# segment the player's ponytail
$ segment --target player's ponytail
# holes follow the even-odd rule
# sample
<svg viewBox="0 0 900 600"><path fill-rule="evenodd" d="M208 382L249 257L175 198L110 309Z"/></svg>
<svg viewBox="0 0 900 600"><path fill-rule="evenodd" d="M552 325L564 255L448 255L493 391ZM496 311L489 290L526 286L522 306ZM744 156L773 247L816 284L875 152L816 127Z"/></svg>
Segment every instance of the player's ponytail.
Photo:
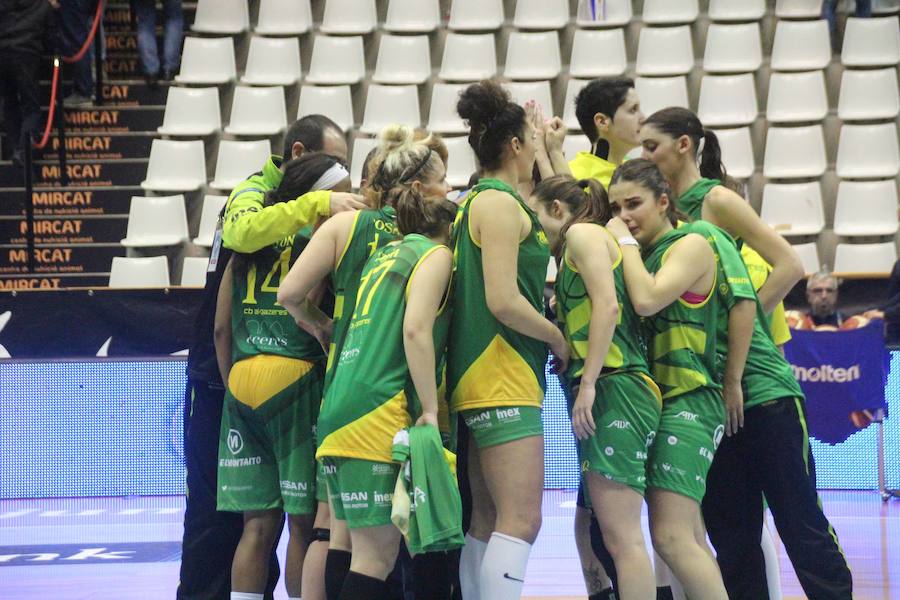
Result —
<svg viewBox="0 0 900 600"><path fill-rule="evenodd" d="M457 206L452 202L441 196L425 196L418 190L412 187L405 187L396 194L395 203L397 214L397 226L403 236L414 233L429 237L435 237L447 232L457 213Z"/></svg>
<svg viewBox="0 0 900 600"><path fill-rule="evenodd" d="M569 175L555 175L540 182L535 188L532 194L532 198L548 207L555 199L567 206L572 216L564 225L560 232L559 241L554 249L556 254L560 251L567 229L577 223L589 223L604 224L610 219L610 211L608 198L605 190L600 182L591 178L576 180Z"/></svg>
<svg viewBox="0 0 900 600"><path fill-rule="evenodd" d="M694 160L697 162L701 176L718 180L726 185L731 183L728 176L722 160L722 152L717 135L711 130L705 129L697 116L690 110L679 107L669 107L655 112L646 119L645 125L650 125L664 134L676 140L682 136L687 136L691 142Z"/></svg>

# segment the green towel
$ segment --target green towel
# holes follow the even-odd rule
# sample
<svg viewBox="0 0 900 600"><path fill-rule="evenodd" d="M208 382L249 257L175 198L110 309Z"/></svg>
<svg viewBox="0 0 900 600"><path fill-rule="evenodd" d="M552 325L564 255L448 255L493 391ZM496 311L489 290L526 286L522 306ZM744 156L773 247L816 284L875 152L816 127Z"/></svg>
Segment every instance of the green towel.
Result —
<svg viewBox="0 0 900 600"><path fill-rule="evenodd" d="M411 555L426 552L453 550L465 544L462 529L462 505L455 475L456 455L443 447L439 430L429 424L398 431L394 438L391 459L402 464L393 498L392 521L404 535Z"/></svg>

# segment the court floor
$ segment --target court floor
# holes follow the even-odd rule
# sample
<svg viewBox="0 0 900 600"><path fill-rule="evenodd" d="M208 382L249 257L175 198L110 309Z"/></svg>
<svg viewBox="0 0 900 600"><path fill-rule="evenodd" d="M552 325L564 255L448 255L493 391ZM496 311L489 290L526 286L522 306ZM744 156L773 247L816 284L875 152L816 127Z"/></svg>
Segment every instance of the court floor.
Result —
<svg viewBox="0 0 900 600"><path fill-rule="evenodd" d="M184 501L182 497L111 498L0 501L0 598L7 600L31 599L52 600L137 600L173 598L178 579ZM837 532L853 572L856 600L900 600L900 500L883 503L876 492L842 492L822 492L824 507ZM571 532L574 513L574 492L545 491L543 527L531 556L526 577L525 597L552 600L586 598ZM785 598L796 599L804 597L781 544L778 544ZM288 598L281 588L275 598Z"/></svg>

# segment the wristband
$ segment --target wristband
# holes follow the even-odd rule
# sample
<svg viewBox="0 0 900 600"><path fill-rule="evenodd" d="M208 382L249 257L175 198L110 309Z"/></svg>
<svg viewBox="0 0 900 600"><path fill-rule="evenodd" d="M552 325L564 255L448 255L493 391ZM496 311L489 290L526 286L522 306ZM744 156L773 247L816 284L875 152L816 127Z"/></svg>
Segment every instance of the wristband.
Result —
<svg viewBox="0 0 900 600"><path fill-rule="evenodd" d="M629 246L640 247L639 243L634 237L630 236L625 236L617 239L619 246Z"/></svg>

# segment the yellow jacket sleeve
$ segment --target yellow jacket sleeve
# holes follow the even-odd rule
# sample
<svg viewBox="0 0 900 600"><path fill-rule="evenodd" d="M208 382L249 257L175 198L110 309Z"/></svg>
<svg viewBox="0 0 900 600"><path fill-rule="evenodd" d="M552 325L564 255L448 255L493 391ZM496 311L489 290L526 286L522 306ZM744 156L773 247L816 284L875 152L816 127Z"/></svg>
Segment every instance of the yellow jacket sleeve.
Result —
<svg viewBox="0 0 900 600"><path fill-rule="evenodd" d="M328 217L330 213L330 191L325 190L310 192L296 199L263 207L265 190L249 186L234 191L229 199L224 220L222 238L224 246L237 252L248 253L254 252L296 233L301 229L314 224L321 217Z"/></svg>
<svg viewBox="0 0 900 600"><path fill-rule="evenodd" d="M776 345L780 346L788 342L792 337L790 330L787 324L783 302L779 302L773 311L770 317L770 331Z"/></svg>

